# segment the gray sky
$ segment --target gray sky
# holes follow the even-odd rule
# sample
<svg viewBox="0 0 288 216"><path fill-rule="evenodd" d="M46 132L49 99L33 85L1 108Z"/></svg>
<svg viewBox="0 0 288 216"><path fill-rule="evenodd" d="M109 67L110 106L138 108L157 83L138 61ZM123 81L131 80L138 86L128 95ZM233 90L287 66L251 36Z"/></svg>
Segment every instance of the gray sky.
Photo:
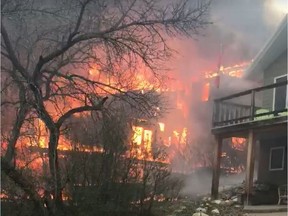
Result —
<svg viewBox="0 0 288 216"><path fill-rule="evenodd" d="M211 10L211 19L213 24L203 31L204 37L200 36L195 40L191 39L172 40L171 45L180 53L170 62L177 80L178 79L188 83L191 82L192 77L196 77L204 71L211 70L216 70L217 66L220 46L222 42L223 50L222 65L229 66L243 62L251 61L261 49L274 32L284 16L288 11L288 4L286 0L213 0Z"/></svg>

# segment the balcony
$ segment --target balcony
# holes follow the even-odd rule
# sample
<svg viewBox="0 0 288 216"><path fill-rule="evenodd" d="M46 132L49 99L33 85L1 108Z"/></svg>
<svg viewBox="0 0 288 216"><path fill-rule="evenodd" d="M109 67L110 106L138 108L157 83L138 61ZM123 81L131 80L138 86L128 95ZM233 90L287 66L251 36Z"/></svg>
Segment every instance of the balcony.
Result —
<svg viewBox="0 0 288 216"><path fill-rule="evenodd" d="M233 130L232 128L236 129L234 130L244 129L248 127L260 126L266 124L283 123L283 122L287 124L287 114L288 116L287 107L288 103L287 96L287 80L285 81L276 83L248 90L214 100L213 114L212 125L212 133L216 134L218 133L222 133Z"/></svg>

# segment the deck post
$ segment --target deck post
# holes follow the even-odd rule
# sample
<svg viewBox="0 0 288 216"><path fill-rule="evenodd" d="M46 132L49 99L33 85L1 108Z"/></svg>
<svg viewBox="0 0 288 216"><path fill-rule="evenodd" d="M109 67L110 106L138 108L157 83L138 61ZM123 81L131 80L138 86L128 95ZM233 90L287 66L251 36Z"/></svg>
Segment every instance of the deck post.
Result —
<svg viewBox="0 0 288 216"><path fill-rule="evenodd" d="M250 115L250 120L253 121L254 120L255 110L255 92L256 91L252 90L251 95L251 100Z"/></svg>
<svg viewBox="0 0 288 216"><path fill-rule="evenodd" d="M255 135L253 129L249 130L248 140L247 157L246 169L245 186L245 194L247 195L246 204L249 204L249 198L252 192L253 184L254 165L255 159Z"/></svg>
<svg viewBox="0 0 288 216"><path fill-rule="evenodd" d="M221 153L222 149L222 138L218 136L215 136L216 144L215 142L214 149L213 167L212 185L211 192L212 199L217 199L218 197L219 184L220 172Z"/></svg>

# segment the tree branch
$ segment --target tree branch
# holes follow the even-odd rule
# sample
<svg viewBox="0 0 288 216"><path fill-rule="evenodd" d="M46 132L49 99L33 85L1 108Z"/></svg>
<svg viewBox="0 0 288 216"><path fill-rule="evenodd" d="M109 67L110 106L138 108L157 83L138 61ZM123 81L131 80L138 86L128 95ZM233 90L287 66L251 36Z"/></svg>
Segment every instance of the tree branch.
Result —
<svg viewBox="0 0 288 216"><path fill-rule="evenodd" d="M98 111L102 109L105 102L108 98L109 97L104 97L97 105L91 106L84 106L75 108L68 111L63 115L60 117L56 123L57 127L60 128L66 119L67 119L74 114L86 111Z"/></svg>
<svg viewBox="0 0 288 216"><path fill-rule="evenodd" d="M173 15L169 18L166 18L163 14L163 18L143 20L136 20L126 24L119 25L119 21L124 19L123 15L116 23L109 28L105 30L98 32L87 33L80 35L72 40L68 40L65 46L49 54L42 59L43 65L48 62L56 58L64 53L75 45L81 42L93 39L102 38L104 39L106 35L110 34L114 32L124 30L122 29L127 29L133 26L154 26L161 25L168 29L171 25L177 32L177 28L183 31L185 28L189 28L186 30L194 30L201 25L210 24L206 22L202 22L195 26L200 18L200 14L193 17L193 12L201 12L202 15L207 9L209 4L205 4L200 8L198 10L179 13L179 12ZM183 25L185 24L185 27L179 26L178 25ZM133 4L129 6L133 7ZM186 31L182 33L187 33L187 31Z"/></svg>
<svg viewBox="0 0 288 216"><path fill-rule="evenodd" d="M83 3L82 4L79 16L77 20L76 25L74 30L70 35L68 38L68 43L72 41L73 37L77 34L78 34L78 32L80 25L82 21L83 15L85 11L85 9L87 5L91 0L87 0Z"/></svg>
<svg viewBox="0 0 288 216"><path fill-rule="evenodd" d="M11 44L8 34L5 28L3 23L1 23L1 31L2 37L6 47L6 50L9 56L9 58L14 67L20 72L23 77L27 80L29 79L27 71L24 68L21 64L16 56Z"/></svg>

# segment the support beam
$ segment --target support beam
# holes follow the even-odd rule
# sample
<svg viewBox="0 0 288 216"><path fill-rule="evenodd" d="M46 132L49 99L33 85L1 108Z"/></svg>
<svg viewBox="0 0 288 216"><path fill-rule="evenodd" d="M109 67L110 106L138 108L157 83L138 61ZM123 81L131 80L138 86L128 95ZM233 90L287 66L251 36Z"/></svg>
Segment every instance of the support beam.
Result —
<svg viewBox="0 0 288 216"><path fill-rule="evenodd" d="M213 199L217 199L218 197L219 184L220 172L221 153L222 149L222 138L218 136L216 136L216 142L214 146L214 150L213 167L212 185L211 191L211 195Z"/></svg>
<svg viewBox="0 0 288 216"><path fill-rule="evenodd" d="M248 140L247 157L246 168L245 187L245 192L247 195L246 204L249 204L249 198L251 194L253 186L254 165L255 159L255 135L253 129L249 130Z"/></svg>

